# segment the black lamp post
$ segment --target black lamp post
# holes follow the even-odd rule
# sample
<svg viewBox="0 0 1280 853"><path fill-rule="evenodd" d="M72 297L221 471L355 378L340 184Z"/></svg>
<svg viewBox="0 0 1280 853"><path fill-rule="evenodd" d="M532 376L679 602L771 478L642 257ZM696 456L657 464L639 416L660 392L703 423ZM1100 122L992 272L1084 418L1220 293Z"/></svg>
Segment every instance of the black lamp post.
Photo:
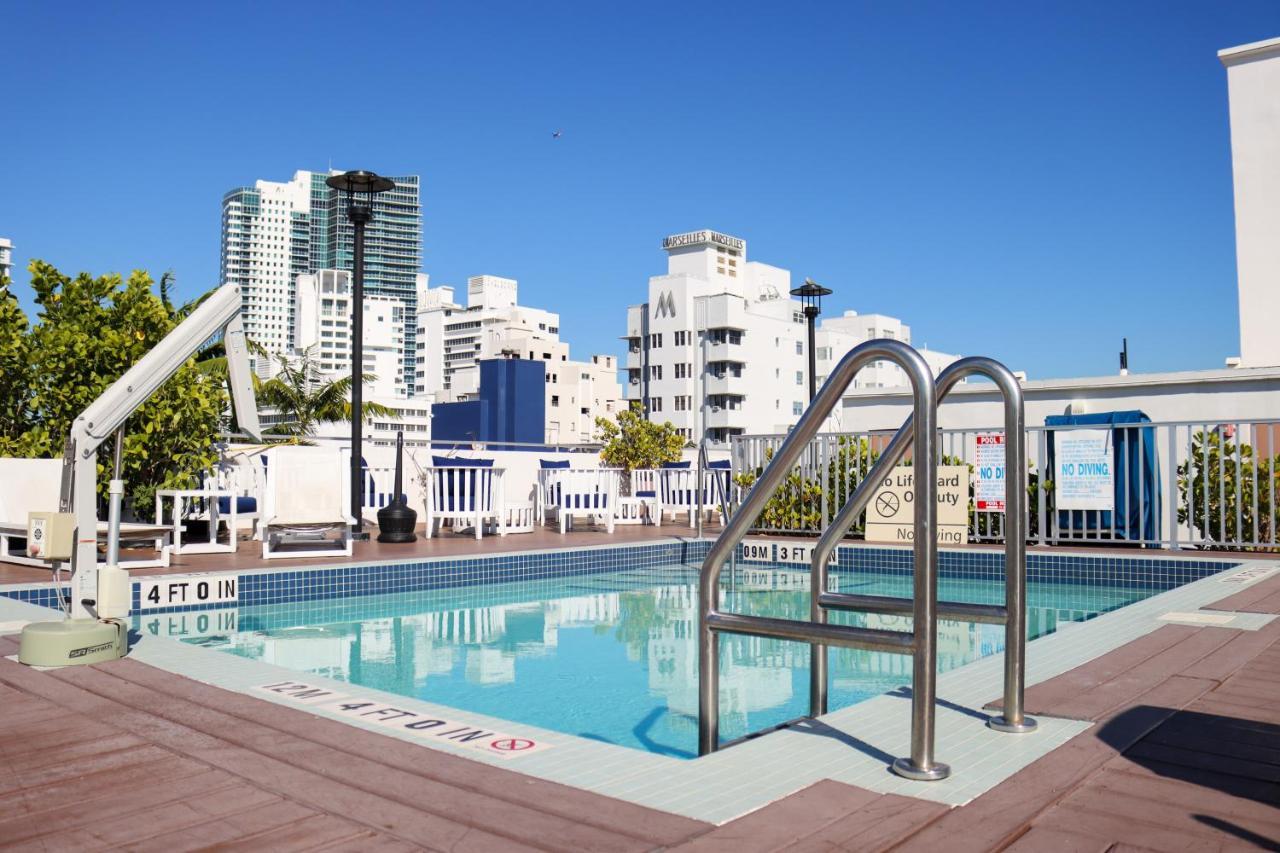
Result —
<svg viewBox="0 0 1280 853"><path fill-rule="evenodd" d="M803 313L807 320L808 332L809 394L810 402L816 395L816 367L815 328L816 318L821 314L821 297L832 294L832 290L816 283L812 279L806 278L804 284L791 290L790 295L799 298L803 305Z"/></svg>
<svg viewBox="0 0 1280 853"><path fill-rule="evenodd" d="M363 532L362 505L362 460L363 308L364 246L365 225L373 218L372 202L375 194L393 189L395 185L393 181L368 171L358 170L328 177L325 184L345 194L347 216L354 228L354 243L351 299L352 315L351 338L352 351L351 404L351 513L355 521L352 531L353 539L368 540L368 534Z"/></svg>

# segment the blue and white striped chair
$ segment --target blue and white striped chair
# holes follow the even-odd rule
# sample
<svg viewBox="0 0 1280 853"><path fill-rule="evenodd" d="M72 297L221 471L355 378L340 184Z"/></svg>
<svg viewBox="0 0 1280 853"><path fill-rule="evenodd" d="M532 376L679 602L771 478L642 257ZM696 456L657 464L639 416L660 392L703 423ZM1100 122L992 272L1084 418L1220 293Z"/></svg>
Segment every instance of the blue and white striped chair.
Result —
<svg viewBox="0 0 1280 853"><path fill-rule="evenodd" d="M506 536L505 515L504 468L492 467L492 460L486 460L490 465L480 464L482 460L452 459L448 465L436 465L422 468L425 505L425 535L429 540L438 529L440 521L453 520L455 529L462 523L470 522L474 529L475 539L482 538L485 522L490 519L499 536Z"/></svg>
<svg viewBox="0 0 1280 853"><path fill-rule="evenodd" d="M558 502L557 511L561 535L566 532L573 516L582 515L595 519L597 524L603 521L609 534L613 533L620 483L620 473L619 469L602 468L598 469L575 469L548 471L545 479L548 489L554 491Z"/></svg>
<svg viewBox="0 0 1280 853"><path fill-rule="evenodd" d="M658 471L658 492L661 511L671 511L673 520L677 513L687 513L689 526L693 528L696 524L699 504L699 493L701 489L701 505L704 512L720 511L722 495L727 499L731 494L731 472L728 467L721 467L721 463L714 463L712 468L703 469L700 489L698 483L699 471L692 467L668 467ZM726 519L721 518L722 525Z"/></svg>

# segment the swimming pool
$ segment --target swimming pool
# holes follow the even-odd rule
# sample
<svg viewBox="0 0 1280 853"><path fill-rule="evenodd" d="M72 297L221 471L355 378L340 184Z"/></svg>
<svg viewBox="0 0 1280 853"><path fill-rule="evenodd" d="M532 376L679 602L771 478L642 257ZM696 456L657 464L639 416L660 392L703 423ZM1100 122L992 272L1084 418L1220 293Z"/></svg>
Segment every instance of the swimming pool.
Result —
<svg viewBox="0 0 1280 853"><path fill-rule="evenodd" d="M569 734L677 757L694 757L697 737L697 571L694 553L681 562L628 561L557 576L501 582L479 580L382 594L277 596L276 603L241 606L226 627L185 641L307 673ZM1031 639L1112 610L1223 567L1219 564L1158 566L1154 562L1064 558L1032 560L1028 593L1028 628ZM727 634L722 638L721 731L726 740L807 714L809 647L804 644ZM808 618L808 573L795 566L756 564L725 572L725 608L746 613L800 619ZM847 649L832 649L830 702L833 710L910 684L911 657ZM856 560L833 572L833 588L867 594L910 596L911 577L900 563L910 552L858 548ZM942 560L939 599L980 603L1003 602L998 555L964 555ZM944 672L1003 649L1004 626L943 622L939 624L939 668ZM833 613L833 622L900 629L909 627L908 617Z"/></svg>

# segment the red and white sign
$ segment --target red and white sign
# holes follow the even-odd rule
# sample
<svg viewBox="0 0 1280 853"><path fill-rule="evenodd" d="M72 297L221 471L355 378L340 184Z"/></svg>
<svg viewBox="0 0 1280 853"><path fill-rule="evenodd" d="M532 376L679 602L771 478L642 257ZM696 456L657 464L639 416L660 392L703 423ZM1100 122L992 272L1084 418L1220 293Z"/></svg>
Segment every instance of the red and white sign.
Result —
<svg viewBox="0 0 1280 853"><path fill-rule="evenodd" d="M1005 437L1003 433L978 433L975 439L975 464L977 476L974 498L976 512L1005 512Z"/></svg>
<svg viewBox="0 0 1280 853"><path fill-rule="evenodd" d="M319 686L293 681L281 681L255 687L259 691L353 720L361 720L414 735L424 741L474 749L505 759L518 757L549 748L551 744L530 738L515 736L468 723L447 719L420 711L405 709L369 698L342 694Z"/></svg>

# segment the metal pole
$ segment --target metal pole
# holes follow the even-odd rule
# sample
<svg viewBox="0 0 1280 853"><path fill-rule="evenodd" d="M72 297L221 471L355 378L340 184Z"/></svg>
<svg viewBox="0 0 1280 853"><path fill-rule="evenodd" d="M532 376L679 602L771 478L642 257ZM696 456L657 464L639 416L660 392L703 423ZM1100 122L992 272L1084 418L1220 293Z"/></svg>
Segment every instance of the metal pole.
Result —
<svg viewBox="0 0 1280 853"><path fill-rule="evenodd" d="M1026 620L1026 551L1028 500L1024 478L1027 472L1024 400L1021 385L1009 369L989 359L984 371L1000 388L1005 402L1005 554L1007 619L1005 637L1004 705L1002 714L989 718L987 725L994 730L1009 733L1032 732L1037 726L1036 721L1024 715Z"/></svg>
<svg viewBox="0 0 1280 853"><path fill-rule="evenodd" d="M948 766L934 761L937 633L936 609L937 589L936 491L937 481L936 425L937 411L935 389L930 370L926 364L924 377L911 375L917 405L914 420L914 526L913 633L914 641L912 697L911 756L894 760L892 767L897 774L913 780L928 781L946 778L951 773Z"/></svg>
<svg viewBox="0 0 1280 853"><path fill-rule="evenodd" d="M808 347L808 370L809 400L811 404L816 395L816 355L815 344L816 336L815 327L818 310L815 306L806 306L804 310L807 319Z"/></svg>
<svg viewBox="0 0 1280 853"><path fill-rule="evenodd" d="M366 540L368 536L363 530L362 507L363 480L362 476L363 374L363 294L365 225L372 215L371 208L360 205L352 197L348 209L348 217L354 227L354 242L352 288L352 371L350 395L351 399L351 446L350 473L352 529L353 539Z"/></svg>
<svg viewBox="0 0 1280 853"><path fill-rule="evenodd" d="M696 478L696 486L698 490L697 511L697 538L703 538L703 521L704 511L702 490L703 485L707 435L707 419L709 403L707 395L707 348L709 333L709 304L706 296L700 296L695 303L695 327L701 326L700 343L701 366L699 371L700 383L700 401L699 412L700 416L699 447ZM697 302L701 302L702 311L701 322L698 322Z"/></svg>
<svg viewBox="0 0 1280 853"><path fill-rule="evenodd" d="M106 564L116 568L119 564L119 553L121 510L123 491L123 484L121 477L124 431L122 427L115 432L113 455L113 472L109 487L109 508ZM179 513L181 500L175 498L174 516ZM180 523L179 519L175 517L175 524Z"/></svg>
<svg viewBox="0 0 1280 853"><path fill-rule="evenodd" d="M873 340L860 345L846 354L783 443L708 552L700 571L699 585L699 754L714 752L719 746L719 648L712 622L719 609L719 578L722 568L761 511L821 427L858 370L875 360L886 359L901 365L912 379L917 412L929 436L919 446L932 452L936 402L933 376L920 355L910 346L895 340ZM917 536L917 560L923 582L918 587L921 596L937 598L933 563L936 553L933 528L936 461L931 456L916 487L927 491L928 498L917 506L918 520L927 525L927 536ZM945 772L944 766L932 762L932 713L923 728L930 741L928 749L918 753L913 749L912 763L929 773ZM923 687L932 712L933 688L932 672ZM926 643L932 661L936 655L936 643ZM930 619L934 608L932 600L923 608Z"/></svg>

